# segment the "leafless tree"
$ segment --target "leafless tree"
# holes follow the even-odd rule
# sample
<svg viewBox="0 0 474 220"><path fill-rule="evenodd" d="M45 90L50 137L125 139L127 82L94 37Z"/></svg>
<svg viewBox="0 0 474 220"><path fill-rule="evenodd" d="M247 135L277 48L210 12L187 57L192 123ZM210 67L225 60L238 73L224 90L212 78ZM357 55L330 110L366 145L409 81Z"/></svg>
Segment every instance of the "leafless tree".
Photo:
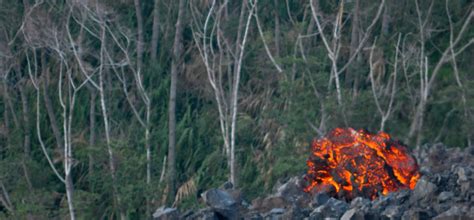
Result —
<svg viewBox="0 0 474 220"><path fill-rule="evenodd" d="M209 82L213 90L217 105L221 130L221 134L224 141L224 148L227 155L228 163L230 170L229 180L237 186L236 177L235 144L238 104L238 97L243 55L244 54L251 20L257 5L257 1L250 1L250 8L247 13L248 1L242 1L241 11L239 19L239 23L236 35L235 45L232 46L225 34L221 25L225 4L218 5L215 0L213 0L210 8L203 24L198 21L196 12L193 13L194 16L195 26L193 33L195 42L198 48L206 69ZM226 60L226 57L232 57L232 60ZM217 49L212 45L217 42ZM229 81L227 82L223 81L226 77ZM229 66L230 62L234 66Z"/></svg>
<svg viewBox="0 0 474 220"><path fill-rule="evenodd" d="M382 13L385 2L385 0L381 0L377 11L375 16L372 20L370 24L365 31L362 38L358 42L358 44L353 51L351 55L344 63L340 68L340 50L342 45L341 42L341 32L343 27L343 23L344 1L340 1L339 11L333 24L332 38L332 42L329 41L329 35L325 34L324 30L319 17L323 17L316 6L315 8L315 0L311 0L310 5L312 10L312 14L317 26L319 33L320 38L321 38L325 48L327 50L328 56L331 62L331 77L330 83L334 79L335 82L337 99L339 105L342 106L342 95L340 82L339 75L347 69L359 53L365 44L369 37L372 30L379 19Z"/></svg>
<svg viewBox="0 0 474 220"><path fill-rule="evenodd" d="M44 154L56 176L65 184L68 207L69 207L69 216L71 219L75 219L75 212L73 200L74 188L71 175L73 164L72 131L73 112L75 108L76 95L81 86L77 86L72 75L72 71L69 67L65 58L60 53L60 64L58 90L59 100L62 109L63 127L63 136L62 134L63 142L63 156L64 178L58 171L52 161L47 151L46 146L42 138L40 122L41 108L40 103L41 89L40 80L38 76L37 67L38 66L34 48L33 51L33 64L31 63L27 50L26 55L28 63L28 72L31 81L36 91L37 96L36 105L36 127L38 139ZM32 65L34 65L34 71L32 71Z"/></svg>
<svg viewBox="0 0 474 220"><path fill-rule="evenodd" d="M456 62L456 57L472 44L474 43L474 39L471 38L468 42L463 45L459 45L466 32L471 26L471 20L474 15L474 11L470 10L463 22L462 26L458 32L456 37L454 37L454 31L451 24L450 29L450 43L443 51L440 58L435 63L434 67L430 67L429 60L425 48L425 42L428 40L426 34L428 30L428 26L432 11L434 0L431 4L424 18L422 16L422 11L421 13L419 2L415 0L416 9L418 17L419 38L418 43L420 44L418 51L417 67L420 84L419 85L419 98L406 140L408 143L414 136L417 147L421 142L421 130L423 126L423 121L425 116L426 106L437 75L443 65L449 62ZM449 17L449 10L447 10L448 15Z"/></svg>
<svg viewBox="0 0 474 220"><path fill-rule="evenodd" d="M385 87L381 81L382 80L376 81L374 75L374 64L373 59L375 46L377 41L375 39L371 49L369 61L369 65L370 69L369 74L373 96L378 111L381 117L381 121L379 130L384 132L385 127L385 123L390 116L393 111L393 105L396 92L397 79L398 63L399 50L401 39L401 34L399 34L398 40L396 46L396 52L393 65L393 71L390 76L390 80ZM388 96L389 103L386 110L383 110L382 103L381 105L381 100L386 100L383 98L379 99L380 94L387 94L386 90L389 91Z"/></svg>
<svg viewBox="0 0 474 220"><path fill-rule="evenodd" d="M168 137L169 141L168 150L168 169L167 178L168 182L167 188L170 195L173 200L176 188L175 190L176 172L176 90L178 77L178 73L181 72L183 60L182 56L183 50L183 40L182 36L184 27L183 22L183 18L185 7L185 0L179 0L178 17L175 26L175 34L173 46L173 51L171 67L171 74L170 93L168 111L169 120L168 124L169 128L169 133Z"/></svg>
<svg viewBox="0 0 474 220"><path fill-rule="evenodd" d="M154 2L153 15L152 33L151 42L151 48L150 52L151 56L151 60L155 62L158 48L159 35L160 31L159 22L160 22L159 17L160 16L159 11L160 2L159 0L155 0Z"/></svg>
<svg viewBox="0 0 474 220"><path fill-rule="evenodd" d="M279 73L283 72L282 68L276 62L266 42L260 23L258 18L258 14L257 7L255 7L255 11L254 15L257 27L261 38L264 45L265 50L272 63L278 71ZM279 45L279 37L276 37L280 34L278 28L276 28L275 33L275 44L278 45ZM276 46L276 53L278 57L280 52L279 46ZM278 19L280 18L275 17L277 26L278 27L279 27L279 23Z"/></svg>
<svg viewBox="0 0 474 220"><path fill-rule="evenodd" d="M105 85L105 65L107 64L106 59L106 44L107 29L105 17L107 12L101 8L101 5L95 5L95 10L89 8L87 4L83 3L79 3L75 4L71 4L70 14L69 14L67 23L69 24L72 19L79 25L83 27L100 42L100 48L98 62L96 70L88 63L84 61L79 50L81 46L79 41L74 40L68 24L66 27L67 34L70 46L72 49L74 58L78 67L79 71L82 75L84 79L84 85L88 84L98 91L101 113L104 126L104 130L108 156L108 163L112 180L112 186L115 203L119 210L121 219L126 219L126 215L122 207L122 201L118 191L117 179L116 175L117 169L115 161L114 151L112 147L110 134L111 132L110 128L108 110L106 102ZM84 23L74 17L72 12L74 11L76 6L82 13L85 13L88 18L95 23L99 30L98 33L93 33L90 29L85 27ZM98 76L98 83L92 77L96 72ZM79 48L75 48L77 44Z"/></svg>
<svg viewBox="0 0 474 220"><path fill-rule="evenodd" d="M2 194L0 196L0 202L9 212L14 214L14 208L12 202L11 202L9 194L4 185L2 181L0 179L0 186Z"/></svg>
<svg viewBox="0 0 474 220"><path fill-rule="evenodd" d="M94 10L86 5L82 5L83 12L87 13L88 19L92 20L100 30L100 33L94 33L89 28L85 28L90 34L95 36L101 42L100 60L98 69L99 77L99 84L91 80L91 84L99 91L99 95L101 110L104 121L106 137L106 141L109 147L110 167L111 171L116 169L113 160L113 151L107 137L110 132L107 111L107 106L105 102L105 72L112 71L121 84L123 93L135 117L139 123L144 129L146 156L146 183L150 188L151 178L151 152L150 133L151 125L150 121L151 113L151 101L143 83L142 66L140 60L144 58L137 52L143 49L139 44L143 44L143 36L138 36L136 48L136 57L134 57L134 51L130 51L131 38L130 34L121 29L114 26L111 22L104 18L107 16L99 8L104 6L99 5L94 7L100 7ZM132 96L136 92L140 100L144 105L145 112L144 117L139 111L136 106L136 100ZM122 204L116 188L116 198L118 206ZM77 19L75 19L82 28L86 25ZM141 11L139 8L140 3L135 2L137 7L136 10ZM131 85L135 85L135 90L129 91ZM107 49L114 46L117 50ZM125 218L125 214L121 212L122 218ZM110 40L105 40L108 35ZM122 60L116 61L117 57ZM87 72L83 75L89 75ZM137 18L137 22L141 19ZM77 59L82 63L81 59Z"/></svg>

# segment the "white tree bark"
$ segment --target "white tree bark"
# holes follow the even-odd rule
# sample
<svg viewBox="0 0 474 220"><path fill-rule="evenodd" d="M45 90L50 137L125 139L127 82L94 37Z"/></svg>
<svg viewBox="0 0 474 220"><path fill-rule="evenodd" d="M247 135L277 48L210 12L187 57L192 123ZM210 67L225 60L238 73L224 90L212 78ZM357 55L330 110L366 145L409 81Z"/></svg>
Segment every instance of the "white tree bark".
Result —
<svg viewBox="0 0 474 220"><path fill-rule="evenodd" d="M377 109L381 116L380 128L379 129L380 131L384 131L386 122L390 116L392 112L392 108L396 92L397 76L398 66L399 48L401 40L401 35L400 33L397 41L395 59L394 57L393 71L390 77L392 81L391 86L389 81L386 86L387 88L391 87L391 91L389 99L389 103L387 109L383 110L381 105L379 101L379 96L376 91L378 86L382 88L380 91L384 89L381 81L379 86L374 79L374 72L373 53L376 43L375 39L371 49L369 61L369 65L370 69L369 73L371 84L372 93L374 98ZM393 75L393 80L392 78Z"/></svg>
<svg viewBox="0 0 474 220"><path fill-rule="evenodd" d="M339 39L342 29L342 16L344 4L344 1L341 1L338 15L334 23L333 36L333 42L331 47L329 43L326 34L325 36L319 17L318 19L319 13L315 7L314 0L310 0L310 5L313 17L316 23L321 38L326 49L328 53L328 56L331 61L331 79L334 78L336 87L336 92L338 104L342 107L342 95L339 77L339 74L346 70L355 58L358 55L369 36L371 31L379 19L386 0L382 0L379 6L376 14L371 23L367 28L362 38L359 42L358 46L341 68L340 69L338 65L339 61L339 53L341 46Z"/></svg>
<svg viewBox="0 0 474 220"><path fill-rule="evenodd" d="M416 146L421 145L421 131L423 127L423 122L428 98L430 94L437 75L443 65L450 61L455 60L455 57L461 53L470 45L474 42L474 39L470 39L467 43L459 47L458 45L470 25L472 17L474 16L474 11L471 10L464 21L462 26L458 32L456 38L452 37L455 35L451 27L450 32L451 38L450 43L445 49L430 74L429 61L427 56L425 53L425 47L424 45L427 39L425 35L426 27L429 21L431 10L433 3L431 5L425 19L423 19L418 2L418 0L415 1L418 18L418 24L420 35L419 44L420 44L418 64L418 74L420 78L419 93L419 100L415 110L415 112L406 140L407 144L414 137L416 136ZM452 51L457 47L460 48L455 52Z"/></svg>
<svg viewBox="0 0 474 220"><path fill-rule="evenodd" d="M219 121L230 172L229 179L236 187L237 183L237 171L235 153L236 128L237 124L238 102L239 87L241 74L242 63L250 25L252 17L254 14L257 1L251 2L251 7L246 16L245 9L247 6L246 1L242 2L239 25L235 47L230 46L224 35L223 31L220 26L222 14L226 10L216 9L216 1L214 0L208 12L202 28L198 25L198 30L193 30L194 39L202 59L207 72L208 79L213 90L216 101L219 114ZM216 36L219 53L215 53L214 49L211 45L211 40ZM229 90L224 90L226 82L222 81L223 74L227 74L227 78L229 78ZM208 30L213 18L215 19L212 27L212 31L209 34ZM233 60L222 60L232 56ZM228 63L233 63L233 70L229 65ZM224 3L220 8L226 7ZM227 70L221 67L226 66ZM222 54L228 54L223 57Z"/></svg>

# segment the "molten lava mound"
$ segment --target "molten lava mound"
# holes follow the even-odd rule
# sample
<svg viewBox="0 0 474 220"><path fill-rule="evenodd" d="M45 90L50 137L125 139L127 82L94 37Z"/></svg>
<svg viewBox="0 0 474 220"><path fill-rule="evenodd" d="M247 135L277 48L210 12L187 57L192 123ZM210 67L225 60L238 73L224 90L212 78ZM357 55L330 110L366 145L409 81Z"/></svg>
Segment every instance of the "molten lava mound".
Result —
<svg viewBox="0 0 474 220"><path fill-rule="evenodd" d="M325 137L320 139L314 140L312 144L312 152L307 162L309 169L305 177L307 184L304 190L312 193L325 191L335 197L350 200L358 196L366 197L372 199L376 198L380 193L384 195L402 189L413 189L420 176L416 159L409 154L407 148L396 141L391 139L387 133L381 132L377 134L372 134L364 130L355 130L351 128L336 128Z"/></svg>

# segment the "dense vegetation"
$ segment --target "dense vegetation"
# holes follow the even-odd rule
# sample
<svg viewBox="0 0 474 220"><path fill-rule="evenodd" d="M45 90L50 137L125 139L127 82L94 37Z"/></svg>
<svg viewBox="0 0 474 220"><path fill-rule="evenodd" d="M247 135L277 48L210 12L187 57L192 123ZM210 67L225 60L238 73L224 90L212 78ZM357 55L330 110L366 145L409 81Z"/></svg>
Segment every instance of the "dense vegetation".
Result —
<svg viewBox="0 0 474 220"><path fill-rule="evenodd" d="M251 199L269 191L279 179L304 173L310 140L334 128L347 126L375 131L383 130L412 147L439 141L454 147L472 145L474 138L474 47L473 2L466 0L447 1L425 0L371 0L317 1L262 0L226 1L200 0L102 0L70 0L24 1L0 0L0 112L0 218L52 218L61 217L86 219L107 218L144 218L161 205L174 205L186 208L198 206L196 193L230 180Z"/></svg>

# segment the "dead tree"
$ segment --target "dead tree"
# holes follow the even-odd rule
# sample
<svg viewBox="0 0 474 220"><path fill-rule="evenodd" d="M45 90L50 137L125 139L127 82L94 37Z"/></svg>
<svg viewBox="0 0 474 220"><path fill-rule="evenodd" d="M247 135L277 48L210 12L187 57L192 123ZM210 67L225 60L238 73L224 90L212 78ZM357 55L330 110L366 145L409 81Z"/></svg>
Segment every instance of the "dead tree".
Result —
<svg viewBox="0 0 474 220"><path fill-rule="evenodd" d="M319 17L323 17L319 10L314 4L315 0L311 0L310 5L312 10L312 14L318 29L320 37L328 54L328 56L331 62L331 74L329 86L333 79L335 83L336 89L337 103L342 107L342 95L339 75L347 69L359 53L365 44L369 37L372 30L379 19L382 13L385 2L385 0L381 0L381 2L379 6L375 16L372 20L370 24L365 31L362 37L358 41L358 45L353 50L349 58L341 65L340 59L341 39L341 34L343 27L343 23L344 1L341 1L338 13L334 22L332 22L333 28L331 35L325 33ZM332 35L331 39L328 37Z"/></svg>
<svg viewBox="0 0 474 220"><path fill-rule="evenodd" d="M374 75L374 64L373 60L374 50L376 46L376 41L375 39L371 49L369 61L369 65L370 69L369 74L371 85L372 92L377 109L380 114L381 118L380 126L379 130L384 131L386 122L390 116L393 111L393 105L395 97L396 92L397 78L398 64L399 48L401 40L401 34L399 34L398 40L396 46L396 52L393 65L393 71L389 78L389 82L384 87L382 79L376 81ZM383 94L388 95L389 102L387 108L384 110L382 106L381 100L385 100L383 98L379 100L379 97ZM391 91L388 94L384 91Z"/></svg>
<svg viewBox="0 0 474 220"><path fill-rule="evenodd" d="M242 1L242 3L237 31L233 36L237 35L234 46L232 45L227 35L233 34L222 29L222 19L224 12L225 4L218 5L215 0L213 0L209 10L203 23L199 22L197 16L197 12L193 13L195 25L193 29L193 34L195 43L199 51L205 67L209 81L215 97L219 114L221 133L224 143L224 151L226 152L228 163L230 170L229 181L236 185L236 176L235 145L238 104L238 97L243 55L245 50L251 19L254 13L258 1L251 1L250 9L247 1Z"/></svg>
<svg viewBox="0 0 474 220"><path fill-rule="evenodd" d="M426 108L430 94L437 76L441 68L448 62L456 62L456 57L460 54L474 42L472 38L466 43L459 45L465 34L471 26L471 20L474 15L474 11L470 10L462 24L462 26L458 32L457 30L457 36L454 38L454 31L451 24L450 31L450 43L442 52L441 56L435 63L434 67L430 67L429 59L428 58L425 47L425 42L428 40L426 34L428 27L431 12L434 2L432 2L424 19L422 16L418 1L415 1L416 9L418 17L419 38L418 43L419 46L418 51L416 68L418 72L417 74L420 82L419 87L419 96L415 111L406 140L407 144L413 137L415 140L416 146L419 146L422 138L421 133L423 126ZM449 17L449 11L447 11Z"/></svg>
<svg viewBox="0 0 474 220"><path fill-rule="evenodd" d="M121 219L126 219L125 211L122 208L122 201L118 191L117 178L116 174L117 170L114 153L111 142L109 118L108 108L106 102L105 71L106 73L105 65L107 65L106 61L107 29L105 17L105 14L100 5L95 5L95 9L89 8L87 4L78 3L77 5L71 4L70 14L69 14L66 27L67 36L73 52L72 56L73 56L79 71L78 71L84 80L83 84L91 86L98 91L99 100L102 118L103 123L108 156L108 164L112 180L112 184L114 203L118 208ZM69 26L71 18L75 21L77 25L84 26L80 19L76 19L73 14L75 7L81 12L86 14L87 18L91 20L98 28L98 33L93 32L88 28L84 28L100 42L99 55L97 65L95 68L97 71L93 71L94 69L89 63L85 62L80 52L81 42L80 40L76 41L73 38ZM97 72L98 78L98 83L92 77Z"/></svg>
<svg viewBox="0 0 474 220"><path fill-rule="evenodd" d="M70 219L75 219L75 210L73 201L74 189L73 183L71 175L73 165L72 136L72 128L73 112L75 108L76 94L79 89L74 82L71 68L67 65L67 61L62 54L59 55L60 59L59 61L60 65L58 88L59 101L62 109L61 115L63 119L62 133L63 143L63 156L64 178L56 168L47 152L45 143L44 143L41 132L40 120L41 112L40 98L41 94L41 83L36 70L37 68L32 68L32 62L31 62L27 51L26 53L28 69L28 73L31 81L36 91L36 127L38 140L45 156L52 169L58 178L65 184L67 201L69 210L69 215ZM36 56L34 56L33 65L37 66ZM31 54L35 54L34 49Z"/></svg>
<svg viewBox="0 0 474 220"><path fill-rule="evenodd" d="M150 54L151 60L152 62L156 60L156 57L158 49L158 45L160 29L159 24L160 20L159 19L159 10L160 2L159 0L155 0L154 2L153 15L152 33L151 42L151 47Z"/></svg>
<svg viewBox="0 0 474 220"><path fill-rule="evenodd" d="M183 22L183 18L185 7L185 0L179 0L178 17L175 26L175 35L174 39L172 56L171 71L170 93L168 110L169 122L169 132L168 137L169 141L168 150L168 159L167 188L172 201L174 199L176 175L176 90L178 77L178 73L181 72L181 69L183 61L182 55L183 51L183 40L182 36L184 27Z"/></svg>

